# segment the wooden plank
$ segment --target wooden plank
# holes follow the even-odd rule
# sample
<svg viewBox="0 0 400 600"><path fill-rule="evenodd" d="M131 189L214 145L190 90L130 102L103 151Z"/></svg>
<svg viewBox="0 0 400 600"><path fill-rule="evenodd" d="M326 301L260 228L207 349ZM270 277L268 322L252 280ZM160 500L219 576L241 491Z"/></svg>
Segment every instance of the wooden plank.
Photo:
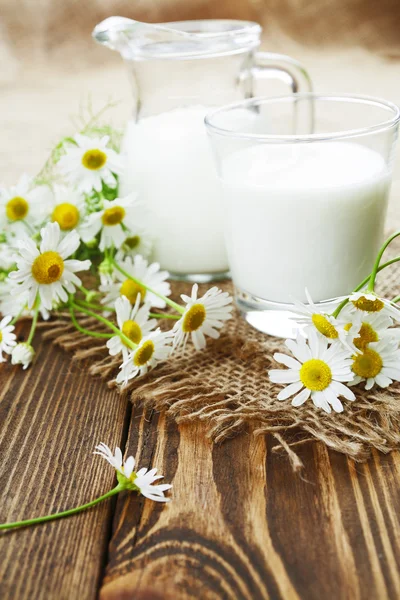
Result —
<svg viewBox="0 0 400 600"><path fill-rule="evenodd" d="M369 464L356 465L337 453L329 452L322 444L305 446L298 449L306 468L300 476L293 473L286 458L273 453L269 440L243 435L216 447L206 440L203 424L177 427L154 413L141 414L135 410L131 423L127 446L128 452L136 455L141 466L157 466L173 486L173 501L165 507L130 494L118 499L106 572L100 597L105 600L152 597L156 598L254 600L269 598L319 600L324 597L346 599L397 599L400 595L400 565L399 493L400 455L383 456L375 453Z"/></svg>
<svg viewBox="0 0 400 600"><path fill-rule="evenodd" d="M273 453L269 440L242 435L216 447L207 439L203 424L178 427L156 413L133 410L126 451L137 456L140 466L157 466L168 481L174 483L173 502L166 506L148 501L131 493L119 496L108 547L113 506L111 502L71 519L0 535L0 597L5 599L46 598L95 598L105 569L101 600L129 597L139 598L148 591L163 598L260 599L268 598L311 599L324 597L394 599L400 596L399 484L400 454L385 457L376 453L367 465L356 465L321 445L305 446L299 450L307 469L299 476L293 474L286 459ZM113 471L91 453L98 440L124 446L125 421L130 413L126 401L86 374L85 368L71 364L68 355L47 344L40 345L37 365L28 372L3 364L0 374L1 390L0 403L1 519L18 519L68 508L99 495L115 483Z"/></svg>
<svg viewBox="0 0 400 600"><path fill-rule="evenodd" d="M69 355L47 343L41 344L35 340L38 351L36 364L28 371L6 364L0 368L0 463L0 521L12 521L64 510L91 500L110 489L115 483L114 471L99 457L92 456L94 445L103 440L111 446L124 442L124 423L128 403L114 392L108 391L104 383L89 376L84 366L72 364ZM93 509L71 518L21 530L2 532L0 536L0 598L18 600L95 598L106 556L112 505L110 500Z"/></svg>

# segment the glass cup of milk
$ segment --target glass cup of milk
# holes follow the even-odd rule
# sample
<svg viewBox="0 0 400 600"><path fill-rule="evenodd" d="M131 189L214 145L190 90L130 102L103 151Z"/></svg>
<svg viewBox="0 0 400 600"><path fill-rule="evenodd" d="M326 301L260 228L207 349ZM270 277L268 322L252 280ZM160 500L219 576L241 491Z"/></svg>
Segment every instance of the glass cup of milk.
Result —
<svg viewBox="0 0 400 600"><path fill-rule="evenodd" d="M134 85L134 109L124 137L123 149L127 157L127 168L120 180L121 195L136 191L147 210L143 219L154 238L154 259L175 278L202 281L222 278L227 275L228 265L223 233L225 217L219 198L219 186L204 125L204 116L213 108L254 95L264 79L269 92L274 89L272 79L280 86L279 93L288 93L286 89L309 91L311 87L309 77L301 65L289 57L259 51L261 28L257 23L231 20L208 20L155 24L147 24L120 17L110 17L95 27L93 35L98 42L120 52L125 61Z"/></svg>
<svg viewBox="0 0 400 600"><path fill-rule="evenodd" d="M389 102L368 97L324 96L313 94L297 94L278 98L256 98L222 108L209 114L205 120L213 148L222 189L226 244L238 307L248 322L264 332L281 337L293 337L297 331L296 316L291 310L294 299L307 303L305 292L306 287L315 303L326 302L328 310L336 298L350 293L370 272L383 238L394 151L398 130L399 108ZM314 118L310 123L310 111Z"/></svg>

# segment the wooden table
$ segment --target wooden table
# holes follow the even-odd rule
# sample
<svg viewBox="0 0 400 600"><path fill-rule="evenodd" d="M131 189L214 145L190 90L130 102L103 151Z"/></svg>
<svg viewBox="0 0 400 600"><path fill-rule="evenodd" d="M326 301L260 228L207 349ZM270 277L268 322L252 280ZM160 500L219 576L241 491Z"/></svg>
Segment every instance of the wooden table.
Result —
<svg viewBox="0 0 400 600"><path fill-rule="evenodd" d="M69 356L49 343L38 345L37 364L27 372L7 364L1 366L0 435L0 521L22 519L70 508L99 496L115 484L114 470L92 451L100 440L136 456L141 466L156 465L165 476L165 481L173 483L173 501L164 507L129 492L75 517L0 535L0 599L88 600L99 596L103 600L128 599L298 599L396 599L400 597L400 491L400 454L385 456L375 454L369 464L357 465L319 445L308 445L300 451L306 468L301 475L294 475L286 458L270 454L268 439L243 435L215 447L207 439L202 425L178 427L153 411L145 414L86 372L85 365L72 363Z"/></svg>

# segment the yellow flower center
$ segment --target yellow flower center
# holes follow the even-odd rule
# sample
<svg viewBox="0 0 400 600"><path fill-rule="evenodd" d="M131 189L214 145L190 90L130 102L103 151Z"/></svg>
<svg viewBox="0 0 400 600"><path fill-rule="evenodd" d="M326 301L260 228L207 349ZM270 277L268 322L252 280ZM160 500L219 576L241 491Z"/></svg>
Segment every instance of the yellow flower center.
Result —
<svg viewBox="0 0 400 600"><path fill-rule="evenodd" d="M29 210L29 204L24 198L17 196L8 201L6 205L6 214L9 220L14 221L20 220L24 219L27 215Z"/></svg>
<svg viewBox="0 0 400 600"><path fill-rule="evenodd" d="M114 226L121 223L125 216L125 211L123 207L115 206L105 210L102 216L102 221L105 226Z"/></svg>
<svg viewBox="0 0 400 600"><path fill-rule="evenodd" d="M97 170L103 167L106 163L107 159L107 155L102 151L98 149L90 149L85 152L82 158L82 163L84 167L90 170Z"/></svg>
<svg viewBox="0 0 400 600"><path fill-rule="evenodd" d="M134 320L128 320L123 323L122 328L122 332L128 339L136 344L138 344L142 338L142 332L140 327ZM126 346L125 342L123 342Z"/></svg>
<svg viewBox="0 0 400 600"><path fill-rule="evenodd" d="M384 307L384 303L378 298L374 300L370 300L361 295L357 300L352 300L353 305L358 309L368 312L377 312L381 311Z"/></svg>
<svg viewBox="0 0 400 600"><path fill-rule="evenodd" d="M0 332L0 344L3 340L3 335L1 331Z"/></svg>
<svg viewBox="0 0 400 600"><path fill-rule="evenodd" d="M136 301L139 292L141 296L141 302L143 302L146 294L146 289L141 285L127 278L122 284L120 290L120 295L127 297L131 304L134 305Z"/></svg>
<svg viewBox="0 0 400 600"><path fill-rule="evenodd" d="M375 351L369 348L365 348L362 354L353 356L353 362L352 369L355 374L366 379L376 377L380 372L382 368L383 364L381 356Z"/></svg>
<svg viewBox="0 0 400 600"><path fill-rule="evenodd" d="M184 317L182 327L183 332L188 333L198 330L204 322L206 317L206 310L203 304L195 304L190 307Z"/></svg>
<svg viewBox="0 0 400 600"><path fill-rule="evenodd" d="M352 323L346 323L348 324L344 325L344 330L348 332L351 328L352 327Z"/></svg>
<svg viewBox="0 0 400 600"><path fill-rule="evenodd" d="M133 471L130 476L129 479L130 482L133 483L135 483L133 482L137 479L137 475L136 472Z"/></svg>
<svg viewBox="0 0 400 600"><path fill-rule="evenodd" d="M61 203L55 207L52 216L52 221L58 223L62 231L70 230L76 227L79 221L80 214L77 208L73 204L67 203Z"/></svg>
<svg viewBox="0 0 400 600"><path fill-rule="evenodd" d="M154 342L148 339L135 353L133 359L135 365L139 367L145 365L151 358L155 350Z"/></svg>
<svg viewBox="0 0 400 600"><path fill-rule="evenodd" d="M124 243L128 248L133 249L137 247L140 243L140 236L136 235L125 239Z"/></svg>
<svg viewBox="0 0 400 600"><path fill-rule="evenodd" d="M367 323L362 323L359 333L359 337L354 339L354 344L358 349L363 351L367 346L371 342L375 342L380 341L377 332L373 329L371 325Z"/></svg>
<svg viewBox="0 0 400 600"><path fill-rule="evenodd" d="M327 388L330 384L332 380L332 373L328 364L319 359L310 359L303 364L300 370L300 379L306 388L310 389L312 391L321 391Z"/></svg>
<svg viewBox="0 0 400 600"><path fill-rule="evenodd" d="M314 325L319 332L326 337L330 339L335 339L340 336L335 328L324 315L318 314L316 313L312 315L312 321Z"/></svg>
<svg viewBox="0 0 400 600"><path fill-rule="evenodd" d="M50 284L58 281L61 277L64 270L64 262L61 256L57 252L51 251L47 251L37 257L33 262L31 271L34 278L39 284Z"/></svg>

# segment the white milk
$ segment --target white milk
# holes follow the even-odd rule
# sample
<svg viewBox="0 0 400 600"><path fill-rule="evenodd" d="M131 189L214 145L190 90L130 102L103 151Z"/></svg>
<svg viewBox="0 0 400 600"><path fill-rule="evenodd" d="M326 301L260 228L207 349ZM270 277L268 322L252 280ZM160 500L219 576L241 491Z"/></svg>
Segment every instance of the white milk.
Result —
<svg viewBox="0 0 400 600"><path fill-rule="evenodd" d="M136 125L132 120L128 125L123 148L128 157L128 168L121 180L121 194L136 189L149 211L148 225L155 238L155 249L154 258L164 268L174 273L188 274L199 273L216 273L228 270L228 265L224 242L222 208L219 183L216 177L212 154L204 125L204 117L208 110L206 107L188 107L174 110L140 120Z"/></svg>
<svg viewBox="0 0 400 600"><path fill-rule="evenodd" d="M226 239L232 276L236 285L244 291L266 300L281 302L291 302L293 298L305 301L304 287L308 288L314 301L333 298L350 292L370 271L382 240L389 184L389 175L383 158L375 151L357 144L344 142L314 143L289 145L279 144L251 146L232 154L223 161L222 172L226 225Z"/></svg>

